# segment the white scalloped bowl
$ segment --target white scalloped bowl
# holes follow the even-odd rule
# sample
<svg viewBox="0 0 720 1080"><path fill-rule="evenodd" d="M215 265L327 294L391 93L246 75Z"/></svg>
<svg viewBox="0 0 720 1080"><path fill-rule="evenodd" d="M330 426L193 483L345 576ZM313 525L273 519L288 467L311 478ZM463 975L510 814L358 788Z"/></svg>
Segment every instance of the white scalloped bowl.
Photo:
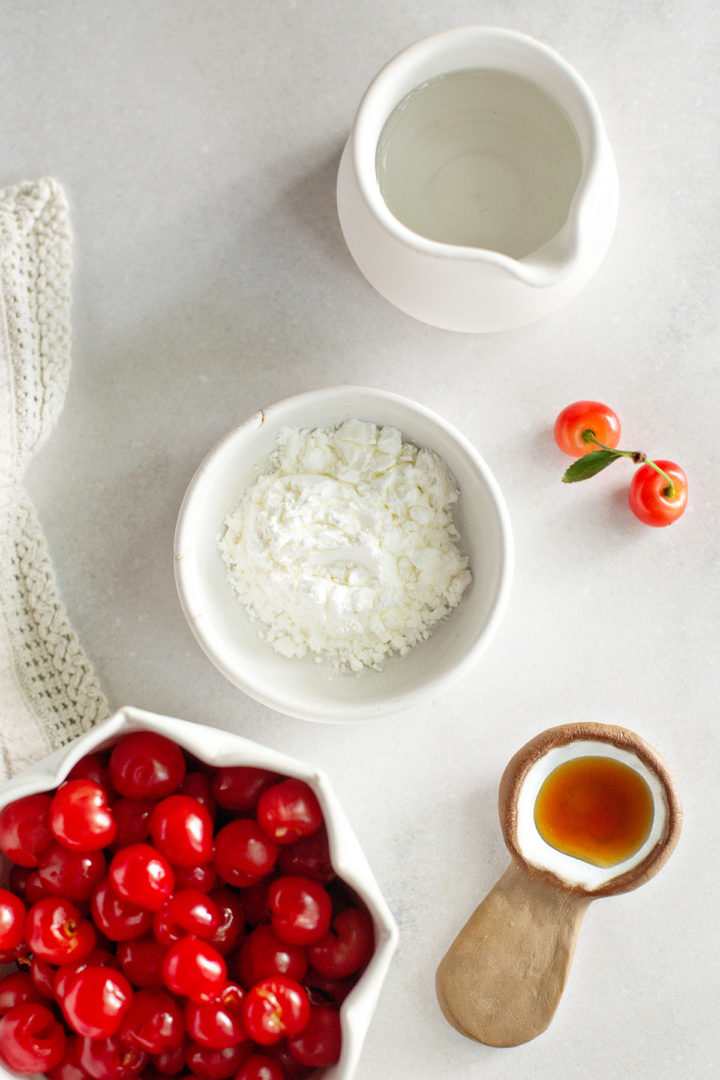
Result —
<svg viewBox="0 0 720 1080"><path fill-rule="evenodd" d="M101 724L9 781L0 792L0 808L27 795L55 788L63 781L76 762L90 752L110 748L122 735L139 730L148 730L164 735L208 765L217 766L252 765L304 780L312 787L321 805L328 833L332 863L337 873L363 900L373 919L375 934L375 951L366 969L341 1007L342 1051L338 1064L317 1073L324 1080L350 1080L356 1067L364 1040L381 988L398 941L397 927L354 833L324 773L312 766L234 734L211 727L155 714L131 707L125 707Z"/></svg>
<svg viewBox="0 0 720 1080"><path fill-rule="evenodd" d="M208 657L229 681L259 702L282 713L307 720L331 722L356 721L390 714L438 697L474 665L497 629L510 589L513 558L511 529L505 502L494 476L471 442L444 419L421 404L383 390L347 386L311 391L283 400L254 414L220 441L199 466L183 499L175 535L175 577L181 604L192 632ZM335 426L350 418L398 428L405 440L438 452L456 479L461 494L453 516L460 533L460 547L469 557L473 580L456 609L435 627L427 640L410 649L406 656L392 655L379 671L341 672L311 657L285 658L258 636L258 624L251 622L230 584L218 545L227 515L238 505L246 489L267 466L282 427L309 429Z"/></svg>

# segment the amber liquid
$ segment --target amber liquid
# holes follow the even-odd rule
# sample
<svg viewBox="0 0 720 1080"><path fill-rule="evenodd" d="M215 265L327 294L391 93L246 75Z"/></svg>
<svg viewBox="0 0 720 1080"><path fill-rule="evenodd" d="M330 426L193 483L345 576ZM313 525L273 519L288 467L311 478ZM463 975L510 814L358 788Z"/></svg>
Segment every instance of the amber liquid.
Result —
<svg viewBox="0 0 720 1080"><path fill-rule="evenodd" d="M647 782L636 770L611 757L588 756L571 759L558 766L545 780L536 799L534 812L536 828L544 840L559 851L600 867L614 866L628 858L640 848L649 835L654 815L653 797Z"/></svg>

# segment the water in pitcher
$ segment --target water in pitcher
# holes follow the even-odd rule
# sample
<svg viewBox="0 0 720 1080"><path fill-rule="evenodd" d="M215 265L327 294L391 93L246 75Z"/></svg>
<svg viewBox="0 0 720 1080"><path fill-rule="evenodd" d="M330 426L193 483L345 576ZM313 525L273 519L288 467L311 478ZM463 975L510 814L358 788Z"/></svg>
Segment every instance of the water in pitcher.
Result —
<svg viewBox="0 0 720 1080"><path fill-rule="evenodd" d="M564 225L582 172L582 152L575 130L563 110L536 84L514 75L485 69L460 71L438 76L411 91L390 114L379 139L376 157L377 178L385 203L397 219L419 235L443 243L493 250L517 259L532 253L552 238Z"/></svg>

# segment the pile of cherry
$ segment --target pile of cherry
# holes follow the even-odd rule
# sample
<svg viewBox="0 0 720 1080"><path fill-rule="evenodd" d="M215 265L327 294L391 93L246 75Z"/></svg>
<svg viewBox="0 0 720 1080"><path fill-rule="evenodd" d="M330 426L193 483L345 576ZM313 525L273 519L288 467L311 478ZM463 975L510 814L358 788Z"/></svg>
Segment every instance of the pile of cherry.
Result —
<svg viewBox="0 0 720 1080"><path fill-rule="evenodd" d="M6 888L0 888L0 963L13 965L0 980L0 1061L19 1074L44 1073L52 1080L162 1080L299 1080L339 1060L341 1041L339 1008L374 952L373 924L359 897L332 870L322 810L312 789L302 781L250 766L214 768L203 764L157 733L142 731L124 735L110 750L85 756L56 790L20 798L0 811L0 849L12 863Z"/></svg>

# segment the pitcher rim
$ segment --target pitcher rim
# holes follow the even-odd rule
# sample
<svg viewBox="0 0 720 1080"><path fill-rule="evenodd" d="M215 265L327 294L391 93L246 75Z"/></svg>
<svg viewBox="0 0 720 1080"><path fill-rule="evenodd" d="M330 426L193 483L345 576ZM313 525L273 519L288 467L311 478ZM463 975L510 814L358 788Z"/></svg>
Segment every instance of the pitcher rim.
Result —
<svg viewBox="0 0 720 1080"><path fill-rule="evenodd" d="M581 139L583 168L562 229L574 237L573 251L564 262L569 267L580 248L580 216L587 194L597 177L604 126L598 105L588 85L573 66L557 51L530 35L514 30L491 26L469 25L442 31L416 41L393 56L380 70L369 85L358 106L350 138L352 165L361 194L378 221L398 242L429 256L493 263L532 285L546 284L541 264L543 246L518 259L494 249L436 241L416 232L401 222L390 210L381 193L376 170L376 150L382 128L392 111L409 90L387 104L389 89L419 66L423 58L439 50L443 51L455 41L474 36L481 40L514 43L546 58L560 70L580 101L588 120L587 144ZM568 111L554 96L538 84L566 115ZM473 70L466 65L446 70ZM422 77L412 86L423 84ZM495 70L508 70L500 65Z"/></svg>

